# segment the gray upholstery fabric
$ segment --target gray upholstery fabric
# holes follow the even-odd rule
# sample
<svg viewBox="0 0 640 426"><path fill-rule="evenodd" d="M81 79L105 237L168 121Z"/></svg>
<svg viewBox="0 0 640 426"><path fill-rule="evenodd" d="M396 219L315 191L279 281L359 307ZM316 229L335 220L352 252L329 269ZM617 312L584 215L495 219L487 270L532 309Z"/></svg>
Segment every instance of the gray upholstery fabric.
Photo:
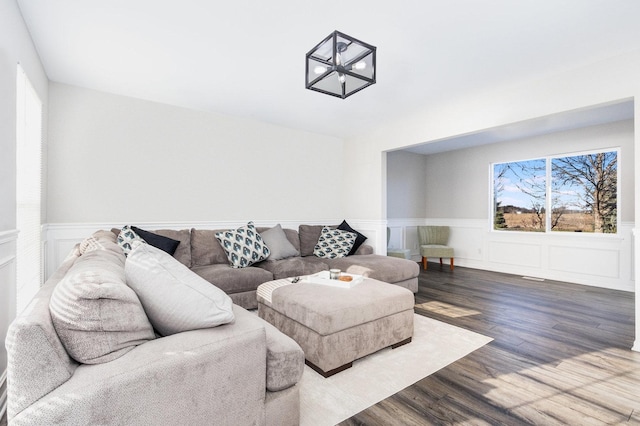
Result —
<svg viewBox="0 0 640 426"><path fill-rule="evenodd" d="M414 303L414 296L410 291L404 288L370 279L366 280L350 289L345 289L315 284L299 283L280 287L273 291L271 304L259 297L259 303L263 303L293 320L324 336L406 310L413 310Z"/></svg>
<svg viewBox="0 0 640 426"><path fill-rule="evenodd" d="M300 252L294 247L288 239L280 224L279 224L274 227L263 231L258 231L262 237L264 242L270 250L270 254L267 261L275 261L288 258L295 256L299 256Z"/></svg>
<svg viewBox="0 0 640 426"><path fill-rule="evenodd" d="M413 321L414 315L413 308L358 325L327 335L322 335L300 323L259 302L259 312L260 316L299 343L305 353L305 358L326 372L342 366L355 360L413 336Z"/></svg>
<svg viewBox="0 0 640 426"><path fill-rule="evenodd" d="M152 232L181 242L172 256L175 258L187 267L192 267L191 238L189 229L178 230L164 229L159 230L153 230Z"/></svg>
<svg viewBox="0 0 640 426"><path fill-rule="evenodd" d="M265 424L266 352L266 338L264 328L261 323L244 321L209 329L191 331L157 339L137 347L125 356L105 364L78 366L72 378L9 420L12 425L47 425L51 424L88 425L218 424L222 425Z"/></svg>
<svg viewBox="0 0 640 426"><path fill-rule="evenodd" d="M282 333L270 324L264 321L255 315L238 306L234 306L234 312L238 321L242 322L247 321L258 321L265 327L267 351L267 367L266 386L267 390L273 392L283 390L295 385L301 379L304 369L304 354L301 348L294 340Z"/></svg>
<svg viewBox="0 0 640 426"><path fill-rule="evenodd" d="M299 386L294 386L284 390L276 392L267 391L265 399L266 411L266 421L267 425L287 426L299 426L300 422Z"/></svg>
<svg viewBox="0 0 640 426"><path fill-rule="evenodd" d="M67 352L78 362L91 364L111 361L123 355L138 345L154 338L154 333L140 302L134 291L126 285L124 274L125 257L118 245L104 238L100 243L104 249L91 250L79 257L53 291L50 301L50 312L55 329Z"/></svg>
<svg viewBox="0 0 640 426"><path fill-rule="evenodd" d="M266 270L273 274L273 279L278 279L312 274L329 269L328 264L322 259L312 256L308 256L306 257L293 257L276 261L266 261L256 265L256 266Z"/></svg>
<svg viewBox="0 0 640 426"><path fill-rule="evenodd" d="M410 279L415 278L419 275L420 268L417 262L405 259L402 259L379 255L355 255L342 258L325 260L331 268L336 268L340 269L344 272L361 275L381 281L389 283L393 283Z"/></svg>
<svg viewBox="0 0 640 426"><path fill-rule="evenodd" d="M7 332L6 344L8 360L7 374L8 404L7 412L9 419L69 379L78 365L67 353L56 333L49 311L49 300L54 288L74 263L79 253L76 247L75 252L67 258L58 269L40 289L25 309L10 325Z"/></svg>
<svg viewBox="0 0 640 426"><path fill-rule="evenodd" d="M300 244L300 248L301 256L312 256L316 245L317 244L324 226L322 225L299 225L298 233L299 233Z"/></svg>
<svg viewBox="0 0 640 426"><path fill-rule="evenodd" d="M260 283L272 280L272 274L265 270L257 267L233 268L228 265L228 260L223 264L217 264L193 267L191 270L228 294L249 291L255 291Z"/></svg>
<svg viewBox="0 0 640 426"><path fill-rule="evenodd" d="M125 274L127 283L137 294L151 323L158 332L164 336L195 329L214 327L231 322L234 318L231 298L222 291L193 272L169 254L148 244L140 244L130 252L125 265Z"/></svg>
<svg viewBox="0 0 640 426"><path fill-rule="evenodd" d="M238 292L229 294L234 304L244 308L245 309L257 309L257 290L252 290L254 291Z"/></svg>
<svg viewBox="0 0 640 426"><path fill-rule="evenodd" d="M191 242L192 266L203 266L217 264L221 264L228 265L229 261L226 253L215 236L215 233L223 230L201 230L191 229Z"/></svg>
<svg viewBox="0 0 640 426"><path fill-rule="evenodd" d="M55 424L76 425L220 424L294 425L299 423L299 393L296 384L303 368L300 358L301 349L297 344L258 317L234 305L235 321L218 327L184 332L152 340L137 346L119 358L104 363L79 365L67 354L54 327L49 308L51 296L56 287L79 261L79 244L43 286L25 310L9 326L6 344L9 365L7 378L8 418L11 425ZM92 253L109 251L96 248L95 241L102 241L99 234L95 240L87 241L83 248L85 259L91 259ZM242 296L251 295L255 303L255 290L237 293ZM102 266L97 264L93 272L102 275ZM118 248L114 253L121 257L123 252ZM115 233L107 239L115 242ZM267 388L284 390L270 392Z"/></svg>

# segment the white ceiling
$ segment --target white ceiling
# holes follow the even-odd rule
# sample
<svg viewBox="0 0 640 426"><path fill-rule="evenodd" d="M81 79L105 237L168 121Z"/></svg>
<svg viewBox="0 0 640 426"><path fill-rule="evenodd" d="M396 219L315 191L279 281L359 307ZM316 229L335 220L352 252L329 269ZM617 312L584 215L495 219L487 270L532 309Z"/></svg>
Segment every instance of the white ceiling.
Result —
<svg viewBox="0 0 640 426"><path fill-rule="evenodd" d="M411 111L475 91L521 83L628 52L640 49L640 1L636 0L390 0L315 1L295 0L230 0L17 0L48 76L53 81L185 107L245 117L322 134L347 137ZM344 100L304 89L305 53L335 29L378 47L377 83Z"/></svg>

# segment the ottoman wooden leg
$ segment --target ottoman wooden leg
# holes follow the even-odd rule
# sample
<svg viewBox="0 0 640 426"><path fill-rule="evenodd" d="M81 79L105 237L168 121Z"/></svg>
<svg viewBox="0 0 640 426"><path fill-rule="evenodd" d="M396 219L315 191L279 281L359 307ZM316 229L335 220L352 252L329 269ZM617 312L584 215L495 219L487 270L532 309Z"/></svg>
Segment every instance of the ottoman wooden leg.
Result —
<svg viewBox="0 0 640 426"><path fill-rule="evenodd" d="M350 362L334 369L327 371L326 372L319 367L314 364L306 359L305 360L305 364L321 375L325 378L327 378L333 375L352 367L353 362Z"/></svg>

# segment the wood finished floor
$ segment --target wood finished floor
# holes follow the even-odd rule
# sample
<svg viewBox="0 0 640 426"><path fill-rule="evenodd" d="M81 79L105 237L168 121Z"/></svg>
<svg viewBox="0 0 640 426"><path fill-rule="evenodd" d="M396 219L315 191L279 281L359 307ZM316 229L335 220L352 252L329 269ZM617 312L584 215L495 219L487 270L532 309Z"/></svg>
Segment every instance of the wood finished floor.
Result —
<svg viewBox="0 0 640 426"><path fill-rule="evenodd" d="M492 342L432 375L346 420L340 425L426 425L435 424L468 425L517 425L526 424L549 425L597 425L640 424L640 353L631 351L634 339L634 294L552 281L537 282L510 275L457 267L452 273L447 265L430 264L428 271L422 271L419 278L419 291L416 295L416 313L477 332L493 338Z"/></svg>

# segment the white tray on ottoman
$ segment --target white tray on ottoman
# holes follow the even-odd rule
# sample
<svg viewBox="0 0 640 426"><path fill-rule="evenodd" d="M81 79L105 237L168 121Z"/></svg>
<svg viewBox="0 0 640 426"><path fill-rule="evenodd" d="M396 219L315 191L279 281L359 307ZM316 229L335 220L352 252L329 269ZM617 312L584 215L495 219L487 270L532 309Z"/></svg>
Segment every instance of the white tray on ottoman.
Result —
<svg viewBox="0 0 640 426"><path fill-rule="evenodd" d="M278 280L265 283L258 287L258 312L261 317L295 340L303 349L307 364L326 378L352 366L353 361L389 346L396 347L410 342L413 334L414 295L409 289L367 278L353 288L343 288L305 282L304 276L300 282L292 283L288 280Z"/></svg>

